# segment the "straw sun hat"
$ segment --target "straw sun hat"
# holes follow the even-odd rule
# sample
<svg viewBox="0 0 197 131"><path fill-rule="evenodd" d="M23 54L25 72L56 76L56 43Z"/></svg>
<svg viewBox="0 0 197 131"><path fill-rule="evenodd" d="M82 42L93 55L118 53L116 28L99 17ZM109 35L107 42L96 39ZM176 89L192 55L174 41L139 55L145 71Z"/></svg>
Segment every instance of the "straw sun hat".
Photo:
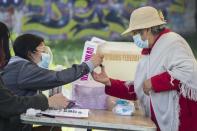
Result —
<svg viewBox="0 0 197 131"><path fill-rule="evenodd" d="M166 24L166 23L163 16L162 12L157 11L155 8L148 6L144 6L146 7L142 7L134 10L131 15L130 18L130 23L128 29L125 30L122 34L122 35L126 34L135 30L141 29L148 28L155 26Z"/></svg>

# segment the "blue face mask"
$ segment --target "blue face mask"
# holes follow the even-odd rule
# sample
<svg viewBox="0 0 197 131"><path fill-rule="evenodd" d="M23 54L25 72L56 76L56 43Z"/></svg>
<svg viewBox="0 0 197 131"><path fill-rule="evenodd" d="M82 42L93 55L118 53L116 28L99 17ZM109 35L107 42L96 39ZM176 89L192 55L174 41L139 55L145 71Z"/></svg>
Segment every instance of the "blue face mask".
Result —
<svg viewBox="0 0 197 131"><path fill-rule="evenodd" d="M148 48L148 40L144 40L146 41L142 40L142 39L140 34L137 34L133 36L134 43L139 47L142 48Z"/></svg>
<svg viewBox="0 0 197 131"><path fill-rule="evenodd" d="M43 68L48 69L49 67L50 61L51 63L51 58L49 54L45 53L41 53L41 60L38 64L38 66Z"/></svg>

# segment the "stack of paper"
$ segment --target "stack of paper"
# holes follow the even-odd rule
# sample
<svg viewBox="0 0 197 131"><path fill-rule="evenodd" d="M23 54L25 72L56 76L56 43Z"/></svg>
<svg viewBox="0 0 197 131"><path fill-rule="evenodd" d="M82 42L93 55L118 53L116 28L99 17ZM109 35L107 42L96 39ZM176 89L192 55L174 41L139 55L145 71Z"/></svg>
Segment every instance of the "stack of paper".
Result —
<svg viewBox="0 0 197 131"><path fill-rule="evenodd" d="M84 118L87 118L89 113L89 109L66 109L64 110L51 110L41 111L41 115L42 114L53 116L66 117Z"/></svg>

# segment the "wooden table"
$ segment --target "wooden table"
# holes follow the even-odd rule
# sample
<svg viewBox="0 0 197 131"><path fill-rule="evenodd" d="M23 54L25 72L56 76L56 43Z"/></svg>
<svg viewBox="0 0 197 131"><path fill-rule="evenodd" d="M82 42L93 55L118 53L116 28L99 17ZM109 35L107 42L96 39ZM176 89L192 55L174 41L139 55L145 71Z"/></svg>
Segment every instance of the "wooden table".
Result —
<svg viewBox="0 0 197 131"><path fill-rule="evenodd" d="M77 118L66 118L60 117L52 118L41 116L42 117L31 116L27 116L24 114L21 115L21 117L22 123L29 124L36 124L49 126L59 126L64 127L62 126L71 127L86 128L91 129L95 129L112 130L116 130L136 131L156 131L156 127L154 123L148 118L144 117L139 111L137 111L132 115L134 116L123 116L117 115L110 111L104 110L90 110L90 113L88 118L79 119Z"/></svg>

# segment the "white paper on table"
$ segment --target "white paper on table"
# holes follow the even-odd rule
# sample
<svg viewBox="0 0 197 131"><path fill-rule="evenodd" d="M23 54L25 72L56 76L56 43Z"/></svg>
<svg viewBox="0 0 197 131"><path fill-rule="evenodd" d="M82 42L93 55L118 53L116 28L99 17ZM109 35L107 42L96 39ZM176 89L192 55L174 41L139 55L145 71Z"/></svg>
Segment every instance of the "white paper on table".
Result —
<svg viewBox="0 0 197 131"><path fill-rule="evenodd" d="M39 110L32 108L30 108L26 110L26 115L29 116L37 116L35 115L41 113L41 110Z"/></svg>
<svg viewBox="0 0 197 131"><path fill-rule="evenodd" d="M64 110L51 110L41 111L41 114L49 115L54 116L62 117L66 117L81 118L87 118L89 114L89 109L68 109Z"/></svg>

